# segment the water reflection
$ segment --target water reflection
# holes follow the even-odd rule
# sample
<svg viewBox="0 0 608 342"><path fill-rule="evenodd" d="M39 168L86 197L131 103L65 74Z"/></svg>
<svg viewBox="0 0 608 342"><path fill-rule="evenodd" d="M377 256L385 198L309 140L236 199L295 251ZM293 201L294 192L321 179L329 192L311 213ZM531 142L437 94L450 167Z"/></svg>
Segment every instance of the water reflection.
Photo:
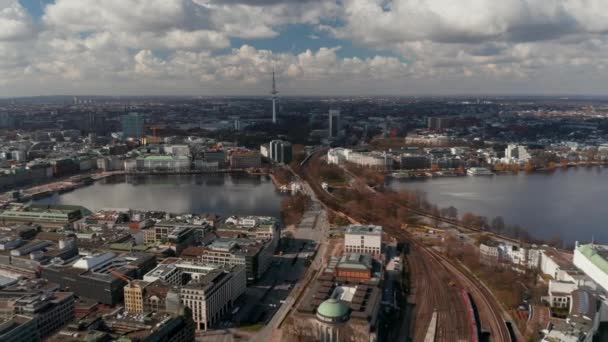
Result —
<svg viewBox="0 0 608 342"><path fill-rule="evenodd" d="M502 215L508 224L517 224L528 229L534 236L547 239L559 234L567 242L591 240L592 236L597 240L608 243L608 231L603 207L608 199L608 169L600 167L581 167L561 170L549 173L542 173L494 176L490 177L470 177L440 178L417 181L390 181L390 186L394 189L407 189L424 191L429 201L442 207L455 206L461 214L468 211L491 218Z"/></svg>
<svg viewBox="0 0 608 342"><path fill-rule="evenodd" d="M72 192L45 198L38 201L44 203L80 204L94 211L105 207L126 208L132 208L146 210L161 210L179 213L185 212L204 213L211 212L223 215L237 214L242 215L264 215L279 216L281 197L268 177L260 176L221 174L211 175L153 175L117 176L104 179L90 186L78 189Z"/></svg>

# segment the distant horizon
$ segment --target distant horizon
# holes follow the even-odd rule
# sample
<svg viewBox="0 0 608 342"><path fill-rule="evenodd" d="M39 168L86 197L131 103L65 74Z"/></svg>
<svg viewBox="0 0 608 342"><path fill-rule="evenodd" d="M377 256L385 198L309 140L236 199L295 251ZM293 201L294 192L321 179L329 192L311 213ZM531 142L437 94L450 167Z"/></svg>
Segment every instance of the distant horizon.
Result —
<svg viewBox="0 0 608 342"><path fill-rule="evenodd" d="M361 94L315 95L311 94L293 95L294 94L284 95L278 94L278 98L384 98L419 98L423 99L428 98L480 99L523 98L528 98L532 99L537 98L567 99L572 98L604 98L608 99L608 94L514 94L445 94L433 95L429 94L409 95L387 94ZM34 98L138 98L237 98L257 98L262 99L266 98L271 99L271 95L244 94L224 95L196 95L186 94L182 95L160 94L125 95L83 94L55 94L53 95L37 95L0 97L0 100L12 100Z"/></svg>

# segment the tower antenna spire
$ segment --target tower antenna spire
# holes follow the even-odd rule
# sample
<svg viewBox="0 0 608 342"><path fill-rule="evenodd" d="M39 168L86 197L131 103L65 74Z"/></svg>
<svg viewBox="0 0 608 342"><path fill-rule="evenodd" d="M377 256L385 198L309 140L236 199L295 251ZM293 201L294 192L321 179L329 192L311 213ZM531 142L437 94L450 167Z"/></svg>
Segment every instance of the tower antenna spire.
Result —
<svg viewBox="0 0 608 342"><path fill-rule="evenodd" d="M277 124L276 107L276 103L278 91L277 92L276 85L275 70L273 65L272 78L272 88L271 92L272 98L272 120L273 124Z"/></svg>

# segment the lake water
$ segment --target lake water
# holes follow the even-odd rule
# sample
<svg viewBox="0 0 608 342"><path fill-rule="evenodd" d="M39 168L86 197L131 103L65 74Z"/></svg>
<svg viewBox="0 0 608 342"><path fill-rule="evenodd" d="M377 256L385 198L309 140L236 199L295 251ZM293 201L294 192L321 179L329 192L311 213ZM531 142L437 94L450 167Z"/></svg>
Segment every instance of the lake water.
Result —
<svg viewBox="0 0 608 342"><path fill-rule="evenodd" d="M144 210L156 210L177 213L216 213L223 216L235 214L240 215L265 215L279 217L280 213L281 194L277 192L271 180L265 176L259 176L227 174L207 174L203 175L177 175L115 176L101 180L91 185L66 193L40 199L37 203L60 204L74 204L81 205L93 211L103 208L130 208Z"/></svg>
<svg viewBox="0 0 608 342"><path fill-rule="evenodd" d="M490 218L502 216L507 224L517 224L526 228L535 237L547 239L559 234L566 242L581 241L589 241L594 237L597 242L608 243L608 168L597 167L561 169L551 173L541 173L493 176L489 177L451 177L409 181L390 180L390 187L396 190L401 189L421 190L427 194L427 199L441 208L452 206L456 207L460 215L467 211Z"/></svg>

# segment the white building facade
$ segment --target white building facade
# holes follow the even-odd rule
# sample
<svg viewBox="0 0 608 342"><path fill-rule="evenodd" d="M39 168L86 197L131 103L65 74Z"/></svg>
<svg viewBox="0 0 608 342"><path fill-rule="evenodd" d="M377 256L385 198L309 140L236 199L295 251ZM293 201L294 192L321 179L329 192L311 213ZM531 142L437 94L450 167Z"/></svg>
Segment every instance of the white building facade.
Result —
<svg viewBox="0 0 608 342"><path fill-rule="evenodd" d="M594 245L595 244L579 245L577 242L574 252L573 262L575 266L581 270L596 283L608 292L608 262L607 258L608 254L608 246Z"/></svg>
<svg viewBox="0 0 608 342"><path fill-rule="evenodd" d="M197 280L181 288L180 293L181 300L184 305L192 310L193 319L197 330L207 330L219 321L223 315L227 313L240 295L244 293L246 286L245 268L241 266L237 266L227 270L218 270L211 272L204 277Z"/></svg>
<svg viewBox="0 0 608 342"><path fill-rule="evenodd" d="M351 225L346 228L344 237L345 251L350 253L377 254L381 253L382 245L382 227L373 225Z"/></svg>

